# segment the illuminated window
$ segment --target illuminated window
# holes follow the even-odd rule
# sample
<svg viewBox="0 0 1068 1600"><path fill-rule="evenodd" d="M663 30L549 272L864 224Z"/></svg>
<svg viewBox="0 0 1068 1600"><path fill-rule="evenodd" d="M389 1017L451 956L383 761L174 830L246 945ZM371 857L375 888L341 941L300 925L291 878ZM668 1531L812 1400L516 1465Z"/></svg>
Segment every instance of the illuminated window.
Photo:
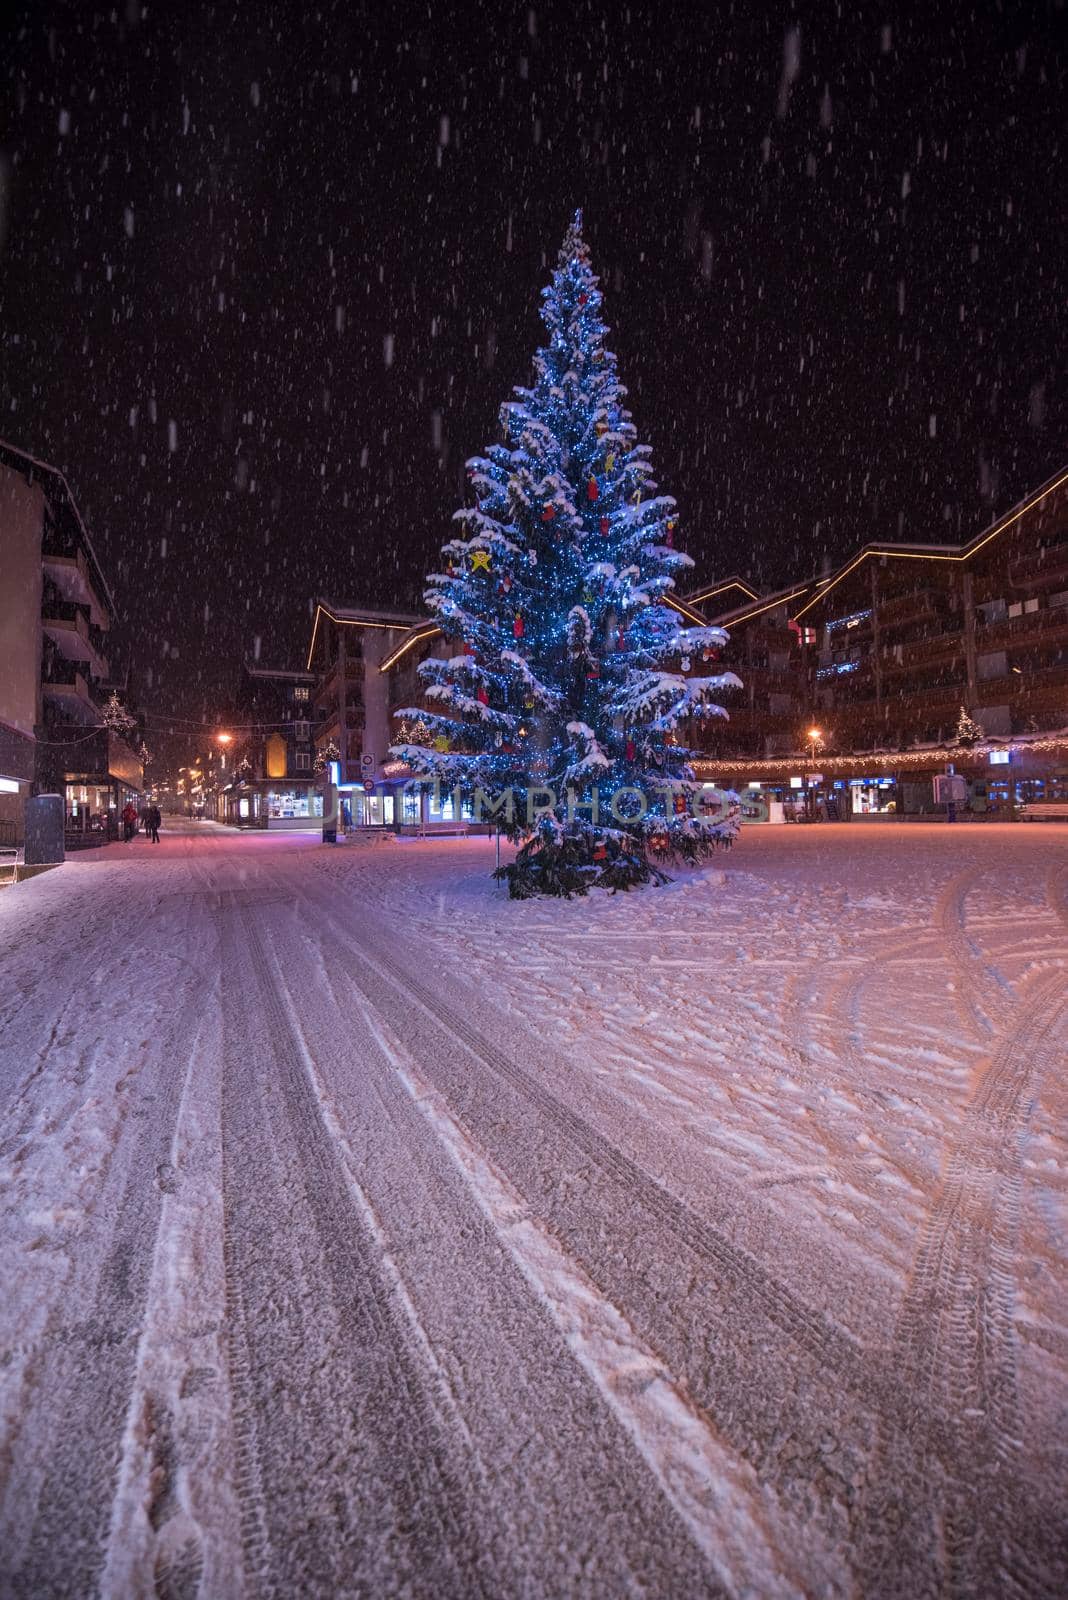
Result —
<svg viewBox="0 0 1068 1600"><path fill-rule="evenodd" d="M271 734L266 743L266 762L267 776L271 778L284 777L287 771L287 753L285 740L278 734Z"/></svg>
<svg viewBox="0 0 1068 1600"><path fill-rule="evenodd" d="M306 686L298 686L293 688L293 698L295 701L306 702L310 699L310 689Z"/></svg>

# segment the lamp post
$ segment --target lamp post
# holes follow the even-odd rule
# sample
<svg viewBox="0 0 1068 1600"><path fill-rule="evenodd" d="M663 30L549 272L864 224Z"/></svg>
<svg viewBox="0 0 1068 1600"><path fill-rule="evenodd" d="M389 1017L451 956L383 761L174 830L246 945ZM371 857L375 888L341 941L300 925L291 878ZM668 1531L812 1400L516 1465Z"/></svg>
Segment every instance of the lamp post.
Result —
<svg viewBox="0 0 1068 1600"><path fill-rule="evenodd" d="M822 730L814 725L809 727L806 734L809 750L809 761L814 762L817 754L823 747L823 737ZM814 797L814 793L806 783L805 796L806 814L809 821L818 820L818 808Z"/></svg>

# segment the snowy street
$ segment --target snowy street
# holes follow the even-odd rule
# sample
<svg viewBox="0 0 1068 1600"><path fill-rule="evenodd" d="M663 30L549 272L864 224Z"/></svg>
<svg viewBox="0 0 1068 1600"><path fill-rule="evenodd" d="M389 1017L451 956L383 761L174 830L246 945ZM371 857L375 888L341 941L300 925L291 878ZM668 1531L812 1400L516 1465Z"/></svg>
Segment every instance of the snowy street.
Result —
<svg viewBox="0 0 1068 1600"><path fill-rule="evenodd" d="M0 1594L16 1596L617 1596L1052 1596L1068 1592L1068 1262L1068 826L868 826L748 829L734 850L664 889L578 901L511 902L491 880L492 840L354 840L332 849L311 836L235 832L167 819L159 848L138 836L0 894L0 1181L4 1194L0 1319Z"/></svg>

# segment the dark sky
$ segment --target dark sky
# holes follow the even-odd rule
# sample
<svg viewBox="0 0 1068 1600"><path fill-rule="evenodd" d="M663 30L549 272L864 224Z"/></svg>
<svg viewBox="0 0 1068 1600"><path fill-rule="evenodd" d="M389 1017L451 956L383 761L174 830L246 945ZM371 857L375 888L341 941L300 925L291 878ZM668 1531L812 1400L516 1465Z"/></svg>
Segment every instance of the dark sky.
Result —
<svg viewBox="0 0 1068 1600"><path fill-rule="evenodd" d="M0 29L0 434L66 469L117 593L132 693L158 715L215 718L245 654L276 665L301 665L312 595L412 607L464 489L463 458L495 437L498 403L529 374L540 289L574 206L581 205L633 409L702 580L737 569L768 583L816 570L870 536L939 540L969 535L1065 459L1065 10L1062 4L765 6L755 3L388 4L40 3Z"/></svg>

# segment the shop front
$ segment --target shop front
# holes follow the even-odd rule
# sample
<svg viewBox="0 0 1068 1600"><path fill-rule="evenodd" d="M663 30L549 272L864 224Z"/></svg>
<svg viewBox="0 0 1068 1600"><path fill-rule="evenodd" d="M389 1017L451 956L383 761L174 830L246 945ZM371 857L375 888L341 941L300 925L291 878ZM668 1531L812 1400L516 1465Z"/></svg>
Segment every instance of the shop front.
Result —
<svg viewBox="0 0 1068 1600"><path fill-rule="evenodd" d="M29 735L0 719L0 846L10 847L21 841L23 835L25 802L30 793L34 771L35 753L34 742Z"/></svg>
<svg viewBox="0 0 1068 1600"><path fill-rule="evenodd" d="M48 730L53 737L38 741L37 791L63 794L65 803L65 829L67 849L100 844L119 837L121 812L129 801L141 808L142 766L136 755L113 729L100 729L89 733L56 740L55 730Z"/></svg>
<svg viewBox="0 0 1068 1600"><path fill-rule="evenodd" d="M312 829L321 826L323 811L323 798L321 790L311 784L275 781L268 786L265 793L263 807L267 829Z"/></svg>
<svg viewBox="0 0 1068 1600"><path fill-rule="evenodd" d="M841 781L842 788L847 794L848 814L854 819L897 816L899 805L896 779L889 775L853 777Z"/></svg>
<svg viewBox="0 0 1068 1600"><path fill-rule="evenodd" d="M310 831L321 827L323 812L322 790L312 783L268 779L242 781L220 791L218 819L232 826L283 831Z"/></svg>

